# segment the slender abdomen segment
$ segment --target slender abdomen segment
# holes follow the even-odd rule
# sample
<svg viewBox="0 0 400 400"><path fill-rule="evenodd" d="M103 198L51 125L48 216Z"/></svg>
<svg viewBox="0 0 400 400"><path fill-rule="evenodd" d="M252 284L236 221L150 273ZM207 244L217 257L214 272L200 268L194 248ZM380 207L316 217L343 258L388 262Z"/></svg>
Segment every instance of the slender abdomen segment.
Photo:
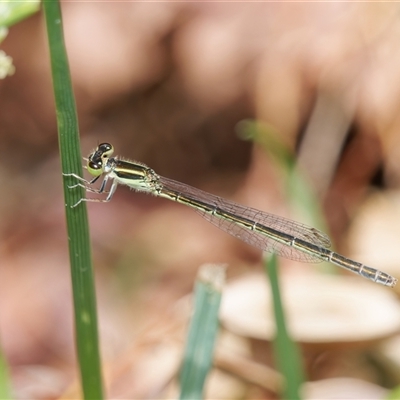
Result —
<svg viewBox="0 0 400 400"><path fill-rule="evenodd" d="M354 261L328 249L318 246L316 246L300 239L296 239L293 245L296 248L314 255L322 260L330 262L375 282L388 286L393 287L397 284L397 279L388 274L358 262Z"/></svg>
<svg viewBox="0 0 400 400"><path fill-rule="evenodd" d="M369 267L345 257L327 248L273 228L264 225L251 219L241 216L212 204L188 196L178 191L163 187L156 195L181 203L194 208L202 214L207 219L211 222L215 223L216 219L221 222L216 225L227 232L265 251L274 251L278 254L294 259L293 254L305 254L309 255L308 259L303 256L302 260L311 261L319 260L323 261L330 262L373 281L388 286L393 287L397 284L397 279L379 270ZM230 227L235 226L239 226L247 232L252 232L266 239L261 240L251 240L240 232ZM284 247L277 247L277 245L271 245L271 242L278 243ZM292 249L292 252L283 249ZM232 225L227 226L226 222Z"/></svg>

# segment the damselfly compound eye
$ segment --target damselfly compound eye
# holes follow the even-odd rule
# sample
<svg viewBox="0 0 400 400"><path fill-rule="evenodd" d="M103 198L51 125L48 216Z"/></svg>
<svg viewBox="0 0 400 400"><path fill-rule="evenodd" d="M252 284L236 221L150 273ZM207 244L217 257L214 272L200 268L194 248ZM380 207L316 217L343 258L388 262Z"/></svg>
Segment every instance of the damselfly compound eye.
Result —
<svg viewBox="0 0 400 400"><path fill-rule="evenodd" d="M93 159L89 161L87 165L87 169L90 174L94 176L100 176L103 172L103 163L101 159L95 160L94 161Z"/></svg>
<svg viewBox="0 0 400 400"><path fill-rule="evenodd" d="M100 143L97 148L97 152L101 153L103 157L111 155L114 151L114 149L112 145L108 143Z"/></svg>

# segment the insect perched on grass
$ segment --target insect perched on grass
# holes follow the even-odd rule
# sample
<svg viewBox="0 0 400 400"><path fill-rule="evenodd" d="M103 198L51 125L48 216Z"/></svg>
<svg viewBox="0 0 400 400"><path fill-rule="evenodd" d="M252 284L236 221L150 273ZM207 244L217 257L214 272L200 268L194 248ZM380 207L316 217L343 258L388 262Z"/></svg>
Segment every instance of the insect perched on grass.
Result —
<svg viewBox="0 0 400 400"><path fill-rule="evenodd" d="M307 262L326 261L337 265L375 282L392 287L396 285L397 279L386 273L347 258L329 249L331 244L328 236L319 230L291 220L237 204L182 183L157 175L152 169L139 162L123 160L112 156L114 149L110 143L103 143L98 145L96 149L87 159L87 171L95 177L90 182L75 174L65 174L79 180L79 183L69 187L83 186L87 191L107 195L104 199L83 198L71 207L77 207L82 201L93 202L109 202L116 191L118 184L125 185L138 191L148 193L190 206L207 220L226 232L266 252L273 252L280 256L299 261ZM100 187L96 189L93 185L100 177L104 177ZM107 181L112 181L109 191L106 191Z"/></svg>

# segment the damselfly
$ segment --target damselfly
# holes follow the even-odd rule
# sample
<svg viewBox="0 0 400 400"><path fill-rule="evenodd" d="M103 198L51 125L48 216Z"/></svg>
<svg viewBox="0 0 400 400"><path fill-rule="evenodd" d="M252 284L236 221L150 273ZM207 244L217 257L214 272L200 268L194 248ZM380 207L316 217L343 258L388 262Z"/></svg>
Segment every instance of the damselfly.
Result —
<svg viewBox="0 0 400 400"><path fill-rule="evenodd" d="M126 185L138 191L148 193L190 206L207 220L224 231L266 252L273 252L280 256L299 261L310 262L326 261L337 265L375 282L392 287L396 285L397 279L386 273L354 261L330 250L330 239L326 234L316 229L294 221L235 203L179 182L158 175L150 168L139 162L124 160L112 156L114 149L110 143L101 143L87 159L87 170L94 178L89 181L75 174L65 174L81 181L69 188L81 186L90 192L101 194L107 194L106 198L83 198L71 207L78 206L82 201L93 202L107 202L111 200L119 184ZM93 185L100 177L104 177L100 186L97 190ZM110 190L106 191L107 181L111 181Z"/></svg>

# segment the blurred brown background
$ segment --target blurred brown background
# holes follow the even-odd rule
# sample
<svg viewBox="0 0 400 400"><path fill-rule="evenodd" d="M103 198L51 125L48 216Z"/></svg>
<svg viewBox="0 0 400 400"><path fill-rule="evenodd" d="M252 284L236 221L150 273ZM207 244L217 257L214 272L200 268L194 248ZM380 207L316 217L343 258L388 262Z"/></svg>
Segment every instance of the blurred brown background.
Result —
<svg viewBox="0 0 400 400"><path fill-rule="evenodd" d="M63 2L64 29L80 124L82 150L86 155L100 142L113 142L117 154L149 164L157 173L269 212L294 217L285 200L279 171L262 147L240 139L236 132L237 123L248 117L265 122L294 153L320 199L335 245L343 253L399 277L400 165L400 44L400 6L392 3L205 3ZM10 364L18 398L57 398L67 390L74 391L75 367L70 284L64 211L54 105L43 16L39 13L12 28L1 49L13 58L17 73L0 82L0 110L1 142L0 175L1 190L0 211L0 340ZM138 352L155 360L154 346L168 330L169 314L178 299L191 291L198 266L206 262L228 262L230 278L261 269L262 254L213 227L192 211L180 205L120 188L110 204L88 204L95 264L102 349L111 396L146 398L156 386L161 394L175 369L165 362L165 377L138 379L138 369L144 373ZM289 275L294 269L315 274L315 266L300 266L281 260ZM361 377L383 384L372 373ZM340 368L324 376L343 376ZM122 377L135 370L127 384ZM346 368L346 376L352 376L352 368ZM179 356L170 357L178 364ZM150 328L156 320L158 328Z"/></svg>

